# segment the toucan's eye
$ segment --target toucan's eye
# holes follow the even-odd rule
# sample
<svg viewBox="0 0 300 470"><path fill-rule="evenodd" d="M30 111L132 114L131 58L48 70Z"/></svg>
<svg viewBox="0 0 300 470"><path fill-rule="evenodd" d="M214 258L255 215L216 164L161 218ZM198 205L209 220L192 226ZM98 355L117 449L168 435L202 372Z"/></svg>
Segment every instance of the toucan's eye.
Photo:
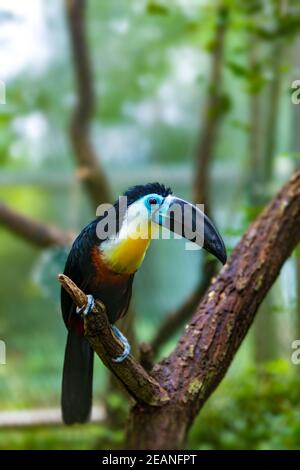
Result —
<svg viewBox="0 0 300 470"><path fill-rule="evenodd" d="M156 198L154 197L150 197L148 201L149 204L152 205L156 205L158 202Z"/></svg>

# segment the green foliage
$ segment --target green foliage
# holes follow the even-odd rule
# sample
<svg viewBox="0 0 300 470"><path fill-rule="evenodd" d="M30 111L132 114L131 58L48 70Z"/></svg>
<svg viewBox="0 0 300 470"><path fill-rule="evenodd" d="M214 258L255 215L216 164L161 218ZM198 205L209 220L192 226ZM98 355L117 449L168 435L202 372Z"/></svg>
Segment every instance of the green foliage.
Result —
<svg viewBox="0 0 300 470"><path fill-rule="evenodd" d="M233 379L225 381L204 408L197 419L190 434L187 447L193 449L300 449L300 411L299 398L300 379L299 374L293 374L286 362L281 360L270 364L260 369L247 371Z"/></svg>
<svg viewBox="0 0 300 470"><path fill-rule="evenodd" d="M96 448L99 449L116 449L120 448L124 435L123 430L112 430L105 424L90 424L86 425L78 425L70 427L60 426L46 429L42 428L35 430L0 430L0 450L7 449L45 450L49 449L54 450L83 450Z"/></svg>
<svg viewBox="0 0 300 470"><path fill-rule="evenodd" d="M248 225L254 221L256 217L260 214L264 207L263 205L259 204L256 205L252 204L253 205L248 205L244 206L244 209L245 225Z"/></svg>
<svg viewBox="0 0 300 470"><path fill-rule="evenodd" d="M152 1L147 4L147 13L151 15L167 15L168 13L168 9L163 5L153 1Z"/></svg>
<svg viewBox="0 0 300 470"><path fill-rule="evenodd" d="M272 41L275 39L292 39L298 34L299 30L300 22L300 18L299 14L289 14L291 15L279 16L275 17L275 20L271 28L270 27L256 26L255 31L258 36L266 41Z"/></svg>
<svg viewBox="0 0 300 470"><path fill-rule="evenodd" d="M298 259L300 259L300 246L298 246L293 252L293 256L297 258Z"/></svg>
<svg viewBox="0 0 300 470"><path fill-rule="evenodd" d="M227 66L232 73L237 77L245 80L246 84L246 89L248 93L253 94L257 93L261 91L268 81L266 77L266 73L264 69L265 64L257 62L250 68L245 66L239 62L232 61L228 61Z"/></svg>
<svg viewBox="0 0 300 470"><path fill-rule="evenodd" d="M215 87L211 87L209 91L209 93L215 97L214 104L215 105L210 108L209 113L210 117L212 118L215 116L220 116L224 115L230 111L232 107L232 101L230 97L227 93L220 93Z"/></svg>
<svg viewBox="0 0 300 470"><path fill-rule="evenodd" d="M236 0L234 3L244 14L251 15L260 13L262 10L264 1L260 0L249 0L246 2L243 0Z"/></svg>

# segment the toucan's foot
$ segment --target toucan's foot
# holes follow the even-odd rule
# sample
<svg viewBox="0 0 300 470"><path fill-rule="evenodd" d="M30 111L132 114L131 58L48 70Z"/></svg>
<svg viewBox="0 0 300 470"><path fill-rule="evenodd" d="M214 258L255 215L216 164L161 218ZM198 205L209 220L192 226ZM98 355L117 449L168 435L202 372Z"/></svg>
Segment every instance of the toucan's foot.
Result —
<svg viewBox="0 0 300 470"><path fill-rule="evenodd" d="M114 333L124 346L124 350L122 354L112 359L113 362L120 363L122 362L129 356L131 349L130 345L127 339L122 333L115 325L111 325L111 327Z"/></svg>
<svg viewBox="0 0 300 470"><path fill-rule="evenodd" d="M77 306L76 311L76 313L80 315L85 316L89 314L93 308L95 304L95 302L94 297L90 294L88 294L87 297L87 302L86 306L79 308Z"/></svg>

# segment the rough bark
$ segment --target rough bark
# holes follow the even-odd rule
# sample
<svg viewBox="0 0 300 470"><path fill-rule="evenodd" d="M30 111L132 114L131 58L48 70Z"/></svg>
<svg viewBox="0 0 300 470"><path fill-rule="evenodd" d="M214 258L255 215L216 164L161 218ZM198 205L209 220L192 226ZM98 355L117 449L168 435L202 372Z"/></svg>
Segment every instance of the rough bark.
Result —
<svg viewBox="0 0 300 470"><path fill-rule="evenodd" d="M3 203L0 203L0 225L4 227L35 246L42 248L47 248L53 246L64 246L70 243L74 237L73 233L64 232L53 226L36 221L30 217L21 214Z"/></svg>
<svg viewBox="0 0 300 470"><path fill-rule="evenodd" d="M95 209L101 203L111 201L111 195L109 185L98 157L90 139L90 125L94 109L94 103L95 99L94 95L92 75L85 24L86 0L65 0L66 13L70 34L70 40L73 58L77 91L77 103L71 120L70 129L70 137L74 152L79 168L77 172L78 177L82 180Z"/></svg>
<svg viewBox="0 0 300 470"><path fill-rule="evenodd" d="M127 440L127 447L137 449L160 449L181 448L193 420L205 402L222 379L253 321L258 308L278 275L283 264L300 240L300 171L298 171L283 188L251 226L234 251L227 264L212 284L174 350L170 355L154 366L151 374L169 394L170 402L159 409L149 406L135 405L132 410L129 421Z"/></svg>

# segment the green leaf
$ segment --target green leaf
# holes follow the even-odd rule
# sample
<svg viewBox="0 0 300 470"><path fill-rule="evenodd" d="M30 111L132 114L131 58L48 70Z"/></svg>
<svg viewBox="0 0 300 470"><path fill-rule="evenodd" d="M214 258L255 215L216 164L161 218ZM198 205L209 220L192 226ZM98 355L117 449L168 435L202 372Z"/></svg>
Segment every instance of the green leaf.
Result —
<svg viewBox="0 0 300 470"><path fill-rule="evenodd" d="M242 65L232 61L228 61L226 64L226 65L229 69L235 76L242 77L244 78L248 76L249 72L249 71L246 67Z"/></svg>
<svg viewBox="0 0 300 470"><path fill-rule="evenodd" d="M255 220L258 215L260 214L263 209L264 206L262 205L249 205L244 207L244 215L247 222L249 224L254 220Z"/></svg>
<svg viewBox="0 0 300 470"><path fill-rule="evenodd" d="M292 256L298 259L300 259L300 245L298 245L295 249L292 254Z"/></svg>
<svg viewBox="0 0 300 470"><path fill-rule="evenodd" d="M168 15L169 11L165 6L155 2L149 2L147 6L147 13L153 15Z"/></svg>

